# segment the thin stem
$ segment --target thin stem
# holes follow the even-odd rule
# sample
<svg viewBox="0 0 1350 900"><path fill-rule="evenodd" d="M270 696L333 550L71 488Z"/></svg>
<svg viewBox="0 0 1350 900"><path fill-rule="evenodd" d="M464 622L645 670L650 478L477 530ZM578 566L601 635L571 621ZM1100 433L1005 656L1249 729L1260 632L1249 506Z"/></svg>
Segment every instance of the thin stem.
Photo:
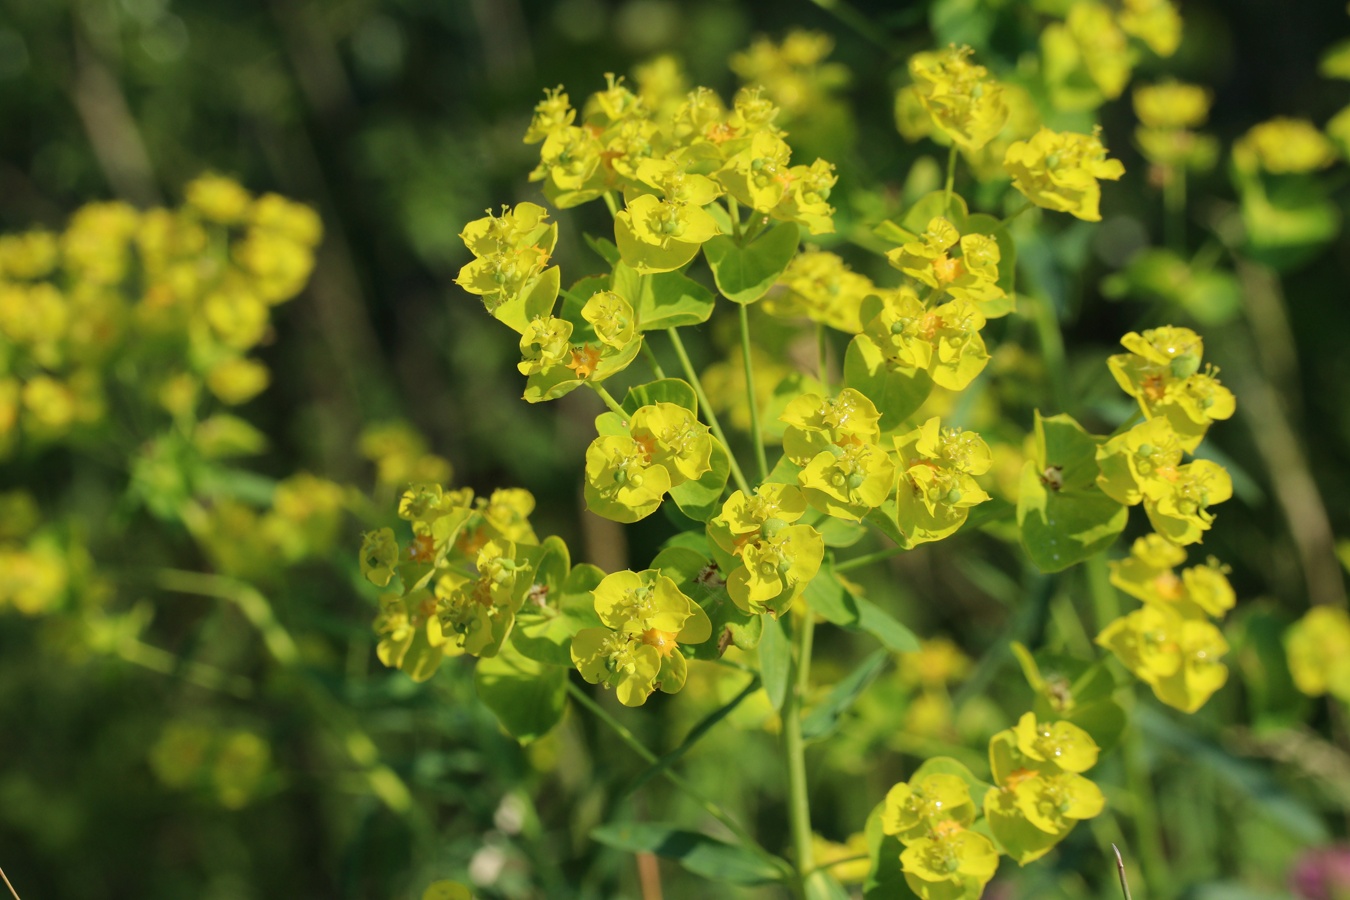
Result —
<svg viewBox="0 0 1350 900"><path fill-rule="evenodd" d="M155 571L154 580L159 587L173 592L213 597L233 602L249 622L259 631L268 650L279 663L290 665L300 662L300 653L294 639L276 618L271 605L265 597L251 585L218 575L182 570L160 569Z"/></svg>
<svg viewBox="0 0 1350 900"><path fill-rule="evenodd" d="M814 866L808 789L801 719L802 699L809 685L810 656L813 642L814 619L808 611L800 623L797 636L798 650L792 677L782 711L783 742L787 765L790 827L795 860L799 878L803 879Z"/></svg>
<svg viewBox="0 0 1350 900"><path fill-rule="evenodd" d="M188 682L204 689L223 692L239 699L248 699L252 694L252 683L245 677L229 673L212 666L195 661L183 663L170 651L133 639L119 641L115 651L119 658L166 676L180 675Z"/></svg>
<svg viewBox="0 0 1350 900"><path fill-rule="evenodd" d="M866 860L870 858L868 854L858 854L837 859L822 863L816 866L808 875L817 871L824 871L842 865Z"/></svg>
<svg viewBox="0 0 1350 900"><path fill-rule="evenodd" d="M1147 768L1141 734L1137 729L1129 729L1122 742L1122 759L1128 789L1133 800L1133 822L1135 827L1139 856L1146 882L1151 888L1154 896L1167 896L1166 887L1172 883L1168 867L1161 828L1156 806L1156 793ZM1098 629L1102 629L1120 615L1119 597L1110 582L1108 566L1103 553L1086 560L1085 569Z"/></svg>
<svg viewBox="0 0 1350 900"><path fill-rule="evenodd" d="M681 776L667 768L660 771L663 777L722 824L750 850L760 856L780 870L785 870L785 862L762 847L755 840L742 826L717 804L700 794L694 786ZM650 764L658 764L659 758L636 738L629 729L611 715L582 689L569 679L567 683L567 690L574 700L593 714L608 727L632 750Z"/></svg>
<svg viewBox="0 0 1350 900"><path fill-rule="evenodd" d="M957 154L958 150L957 146L954 142L950 148L947 164L944 197L944 214L949 214L952 200L955 172Z"/></svg>
<svg viewBox="0 0 1350 900"><path fill-rule="evenodd" d="M1185 230L1186 184L1184 166L1169 166L1163 185L1163 197L1165 213L1164 229L1167 247L1179 256L1185 253Z"/></svg>
<svg viewBox="0 0 1350 900"><path fill-rule="evenodd" d="M883 561L904 552L908 549L897 545L835 563L834 572L842 572L864 567L876 562Z"/></svg>
<svg viewBox="0 0 1350 900"><path fill-rule="evenodd" d="M604 200L611 214L611 218L617 218L618 210L617 202L612 192L607 190L603 195Z"/></svg>
<svg viewBox="0 0 1350 900"><path fill-rule="evenodd" d="M641 351L646 361L657 379L664 379L667 377L655 353L651 348L648 342L644 339L641 345Z"/></svg>
<svg viewBox="0 0 1350 900"><path fill-rule="evenodd" d="M1122 890L1125 900L1132 900L1132 898L1127 879L1125 865L1119 849L1113 842L1111 846L1117 860L1118 874Z"/></svg>
<svg viewBox="0 0 1350 900"><path fill-rule="evenodd" d="M747 396L749 406L752 440L761 483L767 480L769 472L765 450L759 419L757 394L755 390L748 317L748 307L744 304L738 304L740 324L741 341Z"/></svg>
<svg viewBox="0 0 1350 900"><path fill-rule="evenodd" d="M889 54L893 54L897 52L885 34L869 17L841 0L811 0L815 5L835 16L841 23L851 28L862 37Z"/></svg>
<svg viewBox="0 0 1350 900"><path fill-rule="evenodd" d="M750 488L734 456L731 452L729 443L695 371L676 328L666 329L686 377L693 388L700 405L700 410L705 417L713 433L727 450L731 474L739 489L748 495Z"/></svg>
<svg viewBox="0 0 1350 900"><path fill-rule="evenodd" d="M996 230L1005 227L1022 214L1032 208L1034 205L1030 200L1026 200L1022 205L997 223Z"/></svg>
<svg viewBox="0 0 1350 900"><path fill-rule="evenodd" d="M728 214L732 224L733 230L733 238L739 246L743 240L743 228L738 200L728 194L727 199Z"/></svg>
<svg viewBox="0 0 1350 900"><path fill-rule="evenodd" d="M818 368L818 377L827 395L831 394L828 371L828 337L824 323L818 322L816 326L817 336Z"/></svg>
<svg viewBox="0 0 1350 900"><path fill-rule="evenodd" d="M617 414L626 421L630 415L623 408L607 390L597 383L587 381L586 384L603 400L610 410Z"/></svg>
<svg viewBox="0 0 1350 900"><path fill-rule="evenodd" d="M6 886L15 900L20 900L19 896L2 869L0 869L0 879L3 879Z"/></svg>

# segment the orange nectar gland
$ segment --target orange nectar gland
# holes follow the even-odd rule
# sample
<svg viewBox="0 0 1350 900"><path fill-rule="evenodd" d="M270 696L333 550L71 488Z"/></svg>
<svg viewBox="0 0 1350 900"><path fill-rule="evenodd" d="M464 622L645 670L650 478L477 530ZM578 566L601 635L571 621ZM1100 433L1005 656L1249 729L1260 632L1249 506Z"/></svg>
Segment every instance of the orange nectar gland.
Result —
<svg viewBox="0 0 1350 900"><path fill-rule="evenodd" d="M1033 770L1022 768L1010 772L1001 787L1005 791L1013 791L1023 783L1037 777L1038 773Z"/></svg>
<svg viewBox="0 0 1350 900"><path fill-rule="evenodd" d="M677 633L663 631L653 628L646 631L641 635L640 640L643 644L653 647L662 658L670 657L677 649Z"/></svg>
<svg viewBox="0 0 1350 900"><path fill-rule="evenodd" d="M409 557L412 562L427 563L433 561L435 549L433 537L427 533L415 537L409 549Z"/></svg>
<svg viewBox="0 0 1350 900"><path fill-rule="evenodd" d="M1171 570L1157 575L1153 580L1153 585L1159 596L1166 600L1172 601L1182 599L1184 588L1182 580Z"/></svg>
<svg viewBox="0 0 1350 900"><path fill-rule="evenodd" d="M933 829L934 834L936 838L941 839L949 837L965 830L963 826L957 821L952 819L944 819L936 824Z"/></svg>
<svg viewBox="0 0 1350 900"><path fill-rule="evenodd" d="M572 349L571 354L573 359L565 366L573 370L578 378L584 380L589 378L594 372L599 363L601 354L598 347L594 348L584 343L581 347Z"/></svg>
<svg viewBox="0 0 1350 900"><path fill-rule="evenodd" d="M737 137L740 130L726 123L714 123L707 128L705 136L707 140L715 144L719 145Z"/></svg>
<svg viewBox="0 0 1350 900"><path fill-rule="evenodd" d="M960 259L952 258L944 254L932 263L933 274L939 284L949 284L961 277L964 272L964 268Z"/></svg>

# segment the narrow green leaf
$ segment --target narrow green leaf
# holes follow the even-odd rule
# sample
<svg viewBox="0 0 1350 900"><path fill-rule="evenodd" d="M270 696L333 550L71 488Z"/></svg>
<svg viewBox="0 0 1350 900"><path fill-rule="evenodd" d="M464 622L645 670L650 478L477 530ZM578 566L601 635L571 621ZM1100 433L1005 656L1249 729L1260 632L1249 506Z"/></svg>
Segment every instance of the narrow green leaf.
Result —
<svg viewBox="0 0 1350 900"><path fill-rule="evenodd" d="M601 826L591 831L591 837L598 842L613 848L634 853L647 852L676 861L688 871L717 882L741 886L750 886L781 881L782 873L765 859L742 847L724 842L703 834L660 823L618 823Z"/></svg>
<svg viewBox="0 0 1350 900"><path fill-rule="evenodd" d="M884 646L897 653L917 652L920 648L920 641L913 632L880 607L862 597L851 598L859 613L857 628L870 634L878 639Z"/></svg>
<svg viewBox="0 0 1350 900"><path fill-rule="evenodd" d="M843 716L880 673L890 654L887 649L878 649L868 656L848 675L834 686L824 700L807 714L802 721L802 734L804 739L810 741L823 739L833 733L838 727Z"/></svg>
<svg viewBox="0 0 1350 900"><path fill-rule="evenodd" d="M731 700L703 718L688 734L677 747L663 755L643 772L621 792L621 796L628 796L679 761L710 730L728 716L748 697L761 687L758 677L752 677L746 687Z"/></svg>
<svg viewBox="0 0 1350 900"><path fill-rule="evenodd" d="M620 256L617 246L606 238L594 236L586 232L583 236L588 246L607 263L612 267L620 262Z"/></svg>

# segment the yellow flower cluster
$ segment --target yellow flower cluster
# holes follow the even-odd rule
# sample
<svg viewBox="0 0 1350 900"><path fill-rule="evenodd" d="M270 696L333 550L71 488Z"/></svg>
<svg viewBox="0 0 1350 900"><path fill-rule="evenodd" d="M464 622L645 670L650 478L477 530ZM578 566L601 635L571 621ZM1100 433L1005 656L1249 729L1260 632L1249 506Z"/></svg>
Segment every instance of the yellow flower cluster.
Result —
<svg viewBox="0 0 1350 900"><path fill-rule="evenodd" d="M1329 695L1350 704L1350 616L1341 608L1317 606L1307 613L1289 629L1285 636L1285 644L1290 671L1297 689L1310 696Z"/></svg>
<svg viewBox="0 0 1350 900"><path fill-rule="evenodd" d="M1133 105L1140 124L1135 133L1136 139L1145 156L1153 163L1164 166L1181 166L1193 170L1206 170L1212 166L1218 152L1217 141L1211 136L1193 131L1206 122L1212 101L1212 92L1200 86L1173 81L1164 81L1159 83L1136 88L1133 93Z"/></svg>
<svg viewBox="0 0 1350 900"><path fill-rule="evenodd" d="M810 165L793 165L784 133L774 123L781 110L757 87L740 91L729 109L713 91L701 87L689 93L679 108L654 107L612 75L606 89L592 95L579 114L561 88L546 93L524 138L530 143L541 142L541 161L530 178L544 183L545 196L562 209L607 195L622 194L625 206L615 232L626 262L640 270L665 271L679 267L720 228L702 216L703 208L723 194L774 219L798 222L817 234L833 231L829 193L834 183L833 167L820 159Z"/></svg>
<svg viewBox="0 0 1350 900"><path fill-rule="evenodd" d="M786 119L818 109L829 97L832 92L847 85L850 73L843 64L825 62L835 46L833 38L825 33L794 30L787 33L780 45L761 35L747 49L732 55L729 68L749 87L761 87L765 95L781 108Z"/></svg>
<svg viewBox="0 0 1350 900"><path fill-rule="evenodd" d="M189 184L183 208L138 211L123 203L95 203L78 210L63 233L32 232L0 238L0 454L13 447L21 433L36 441L58 440L89 429L105 418L108 381L134 371L138 382L127 387L179 418L192 417L204 387L228 406L248 401L268 385L267 368L245 354L269 337L271 308L300 292L310 273L322 228L313 210L272 194L254 197L234 182L211 174Z"/></svg>
<svg viewBox="0 0 1350 900"><path fill-rule="evenodd" d="M535 501L526 490L496 490L489 498L475 498L470 488L447 490L437 483L419 483L405 490L399 502L399 517L411 524L413 538L403 545L390 527L365 534L359 561L363 575L376 586L388 587L397 575L399 591L383 594L374 627L380 638L376 653L385 665L400 668L418 681L432 677L444 657L465 654L487 657L496 655L512 631L517 614L536 585L534 578L544 553L528 519Z"/></svg>
<svg viewBox="0 0 1350 900"><path fill-rule="evenodd" d="M1117 180L1125 173L1119 160L1108 159L1098 133L1088 135L1066 132L1060 133L1043 128L1027 141L1018 141L1010 145L1005 156L1004 165L1018 191L1036 205L1049 210L1068 213L1086 221L1100 221L1100 179Z"/></svg>
<svg viewBox="0 0 1350 900"><path fill-rule="evenodd" d="M1232 495L1232 480L1224 468L1211 460L1197 459L1183 463L1184 454L1194 452L1213 421L1229 418L1235 411L1234 397L1218 380L1212 367L1201 372L1203 341L1192 330L1170 326L1126 335L1121 343L1131 352L1110 357L1108 364L1120 387L1137 400L1145 420L1097 446L1098 485L1108 497L1124 505L1142 504L1156 533L1136 541L1128 559L1112 565L1111 583L1145 603L1144 607L1108 624L1096 639L1151 688L1163 703L1192 713L1226 682L1227 670L1220 658L1229 650L1223 635L1209 619L1222 617L1235 601L1223 567L1214 561L1175 573L1175 567L1186 560L1185 545L1199 542L1215 516L1209 509Z"/></svg>

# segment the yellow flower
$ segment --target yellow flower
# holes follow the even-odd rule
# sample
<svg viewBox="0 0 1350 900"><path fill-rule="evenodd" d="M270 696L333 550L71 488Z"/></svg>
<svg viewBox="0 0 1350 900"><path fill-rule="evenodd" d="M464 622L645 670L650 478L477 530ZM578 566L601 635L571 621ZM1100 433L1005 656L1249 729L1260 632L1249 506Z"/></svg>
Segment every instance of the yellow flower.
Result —
<svg viewBox="0 0 1350 900"><path fill-rule="evenodd" d="M1089 135L1066 132L1056 132L1043 128L1028 141L1017 141L1009 147L1004 162L1016 188L1034 204L1053 211L1066 212L1086 221L1100 221L1100 179L1117 180L1124 174L1124 166L1117 160L1109 159L1097 133Z"/></svg>
<svg viewBox="0 0 1350 900"><path fill-rule="evenodd" d="M1213 99L1211 90L1201 86L1168 80L1152 85L1141 85L1133 91L1133 107L1142 124L1150 128L1163 129L1187 129L1197 127L1205 123Z"/></svg>
<svg viewBox="0 0 1350 900"><path fill-rule="evenodd" d="M185 193L188 204L208 220L225 225L239 224L245 217L252 199L249 193L235 180L217 174L209 173L195 179L186 186Z"/></svg>
<svg viewBox="0 0 1350 900"><path fill-rule="evenodd" d="M1067 110L1094 109L1105 99L1113 99L1121 94L1130 77L1132 61L1127 40L1106 6L1089 0L1079 0L1071 5L1066 21L1047 26L1041 37L1045 77L1056 107Z"/></svg>
<svg viewBox="0 0 1350 900"><path fill-rule="evenodd" d="M853 335L861 331L860 310L863 299L877 290L868 277L853 271L835 254L824 251L803 251L796 254L779 281L782 291L771 292L763 303L764 310L774 316L784 318L805 317Z"/></svg>
<svg viewBox="0 0 1350 900"><path fill-rule="evenodd" d="M970 62L973 51L968 47L952 47L944 51L917 54L910 59L909 68L913 78L916 99L928 111L934 124L958 146L967 151L978 150L995 137L1007 121L1008 108L1003 98L1003 87L990 77L987 68Z"/></svg>
<svg viewBox="0 0 1350 900"><path fill-rule="evenodd" d="M1125 0L1118 20L1121 28L1127 33L1141 40L1156 54L1163 57L1169 57L1175 53L1181 41L1182 20L1176 8L1170 0Z"/></svg>
<svg viewBox="0 0 1350 900"><path fill-rule="evenodd" d="M1290 671L1297 689L1310 696L1319 696L1329 693L1344 702L1350 702L1350 616L1341 608L1317 605L1290 628L1284 637Z"/></svg>
<svg viewBox="0 0 1350 900"><path fill-rule="evenodd" d="M1329 166L1336 158L1335 150L1330 140L1308 120L1278 117L1254 126L1233 145L1233 156L1235 163L1244 170L1253 171L1259 167L1272 174L1292 174L1312 172Z"/></svg>
<svg viewBox="0 0 1350 900"><path fill-rule="evenodd" d="M1151 686L1158 699L1168 705L1187 713L1194 713L1226 682L1228 672L1221 659L1230 649L1221 632L1208 621L1184 618L1174 610L1158 606L1146 606L1109 624L1096 639L1097 644L1110 650L1138 678Z"/></svg>

